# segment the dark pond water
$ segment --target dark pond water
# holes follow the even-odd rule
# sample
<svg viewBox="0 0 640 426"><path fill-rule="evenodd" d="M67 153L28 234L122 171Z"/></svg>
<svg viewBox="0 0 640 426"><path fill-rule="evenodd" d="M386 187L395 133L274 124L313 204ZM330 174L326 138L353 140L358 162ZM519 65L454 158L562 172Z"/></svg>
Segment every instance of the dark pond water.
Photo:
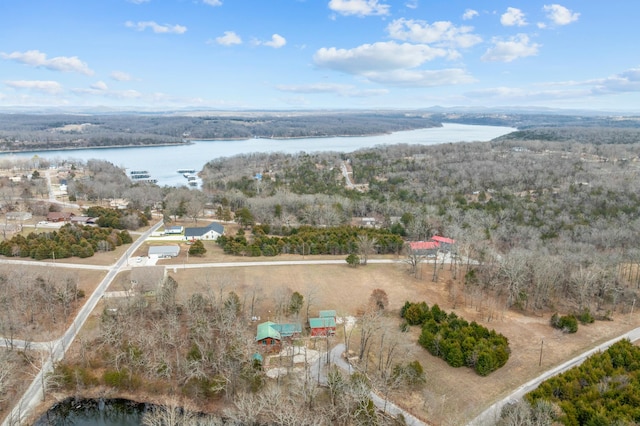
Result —
<svg viewBox="0 0 640 426"><path fill-rule="evenodd" d="M145 412L151 408L149 404L138 403L123 399L83 399L69 398L49 408L51 409L35 422L33 426L61 426L65 425L82 426L138 426L142 425L142 418Z"/></svg>

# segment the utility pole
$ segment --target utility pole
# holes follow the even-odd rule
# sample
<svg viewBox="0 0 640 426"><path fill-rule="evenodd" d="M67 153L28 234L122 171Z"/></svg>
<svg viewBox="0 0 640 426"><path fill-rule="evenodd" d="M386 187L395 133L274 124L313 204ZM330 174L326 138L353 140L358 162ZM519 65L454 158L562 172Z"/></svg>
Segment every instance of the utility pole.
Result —
<svg viewBox="0 0 640 426"><path fill-rule="evenodd" d="M541 366L543 350L544 339L542 339L541 344L540 353L539 362L539 366Z"/></svg>

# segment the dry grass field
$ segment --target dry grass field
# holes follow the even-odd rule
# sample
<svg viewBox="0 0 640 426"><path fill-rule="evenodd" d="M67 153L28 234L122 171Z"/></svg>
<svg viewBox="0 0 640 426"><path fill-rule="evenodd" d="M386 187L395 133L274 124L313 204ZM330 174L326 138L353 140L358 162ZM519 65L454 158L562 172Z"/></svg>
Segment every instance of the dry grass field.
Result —
<svg viewBox="0 0 640 426"><path fill-rule="evenodd" d="M178 258L158 262L163 265L175 265L175 269L170 268L169 273L178 283L178 298L183 301L196 292L208 292L224 297L231 291L236 292L245 305L247 316L252 293L256 294L255 314L266 320L277 320L275 307L282 296L296 290L307 299L312 298L310 314L315 315L319 309L335 309L339 316L357 315L367 303L371 292L377 288L383 289L389 297L389 307L384 319L392 330L399 330L399 310L405 301L425 301L430 305L437 304L446 311L453 310L462 317L494 329L508 337L512 352L508 363L502 368L486 377L480 377L468 368L452 368L417 345L418 328L414 327L407 333L397 333L400 340L400 360L419 360L426 372L427 384L422 390L411 393L394 393L391 398L418 417L431 424L444 425L458 425L465 424L493 402L505 396L517 387L550 368L594 346L639 325L638 315L613 315L613 321L600 322L580 327L577 334L565 335L549 326L550 312L538 317L501 309L494 303L483 301L481 307L460 295L454 309L446 284L451 278L447 264L440 273L437 283L432 282L432 265L422 265L423 270L418 279L409 274L405 263L374 264L351 269L346 263L336 265L207 267L190 269L180 267L186 264L225 262L303 260L303 256L279 256L275 258L242 258L225 256L215 244L207 243L207 255L201 258L186 258L187 244L181 244L182 252ZM104 273L79 270L81 284L87 293L99 282ZM102 308L100 303L82 333L94 333ZM119 275L110 290L122 290L128 279L128 271ZM110 264L118 254L111 252L94 259L91 263ZM539 366L541 344L544 338L542 362ZM255 331L255 323L247 322L247 328ZM138 254L145 255L147 248L143 245ZM357 334L350 341L357 344ZM343 337L339 331L336 342ZM305 259L319 259L316 255Z"/></svg>
<svg viewBox="0 0 640 426"><path fill-rule="evenodd" d="M613 321L599 322L581 327L576 335L564 334L548 326L551 312L538 317L518 312L500 309L486 300L480 309L461 295L455 309L450 301L446 283L451 277L447 266L440 272L438 282L432 282L432 265L423 265L423 271L419 280L407 273L407 264L371 264L355 268L344 265L275 266L181 269L181 259L172 259L177 269L168 273L178 282L180 297L186 298L194 292L210 292L223 297L231 291L236 292L246 305L255 290L258 295L255 312L263 320L277 320L274 308L282 294L292 291L298 291L307 298L310 294L314 299L309 314L314 315L321 309L335 309L340 316L357 315L367 303L371 292L377 288L384 289L388 296L390 305L385 320L393 330L399 330L399 310L405 301L425 301L430 305L436 304L448 311L455 311L459 316L494 329L508 337L512 353L509 361L504 367L486 377L479 376L467 368L452 368L417 345L419 328L415 327L408 333L397 333L401 341L402 357L407 360L419 360L428 376L424 390L410 394L397 394L392 398L418 417L432 424L447 425L465 424L489 405L505 396L517 387L550 368L600 343L640 325L637 316L614 316ZM259 260L230 258L209 247L208 259L189 259L191 263L211 261ZM262 260L285 260L281 256ZM541 344L543 362L539 365ZM352 343L357 343L357 336L353 336ZM297 261L303 256L291 256ZM338 331L337 341L343 338Z"/></svg>

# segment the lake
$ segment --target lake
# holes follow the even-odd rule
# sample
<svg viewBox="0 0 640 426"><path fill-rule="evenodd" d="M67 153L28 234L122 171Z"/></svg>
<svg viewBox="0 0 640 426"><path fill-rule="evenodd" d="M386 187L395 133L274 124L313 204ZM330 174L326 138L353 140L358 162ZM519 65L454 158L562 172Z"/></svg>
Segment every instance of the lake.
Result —
<svg viewBox="0 0 640 426"><path fill-rule="evenodd" d="M409 144L429 145L460 142L488 141L516 130L509 127L451 124L447 123L440 127L398 132L390 134L371 136L286 139L259 139L235 140L195 141L188 145L144 147L129 147L43 151L35 151L0 154L0 158L31 158L35 155L58 163L68 159L82 160L97 159L105 160L128 170L145 170L162 186L178 186L187 184L187 179L176 171L180 169L194 169L199 172L208 161L218 158L256 152L264 153L271 152L293 153L304 152L310 153L323 151L350 152L358 149L382 145Z"/></svg>

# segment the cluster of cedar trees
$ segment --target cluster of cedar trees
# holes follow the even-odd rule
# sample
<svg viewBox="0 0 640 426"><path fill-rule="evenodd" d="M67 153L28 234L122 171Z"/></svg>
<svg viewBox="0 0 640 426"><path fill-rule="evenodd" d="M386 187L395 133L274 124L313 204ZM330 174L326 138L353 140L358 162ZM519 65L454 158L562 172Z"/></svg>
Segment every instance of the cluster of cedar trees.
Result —
<svg viewBox="0 0 640 426"><path fill-rule="evenodd" d="M0 254L6 256L29 257L37 260L76 257L84 258L93 256L96 251L110 251L123 244L130 244L133 240L127 230L119 231L113 229L79 225L66 224L56 231L41 233L30 233L26 237L20 234L16 235L9 240L0 242Z"/></svg>
<svg viewBox="0 0 640 426"><path fill-rule="evenodd" d="M253 235L250 240L241 232L235 236L220 236L217 240L218 245L228 254L251 256L274 256L279 254L326 255L340 255L353 253L358 251L358 237L363 234L376 241L375 248L379 254L400 254L405 241L399 236L386 229L364 229L346 225L337 227L323 228L316 228L309 226L286 229L287 235L269 236L263 233L261 227L254 227Z"/></svg>
<svg viewBox="0 0 640 426"><path fill-rule="evenodd" d="M123 210L106 208L98 206L93 206L86 209L85 214L87 217L98 218L96 224L101 227L119 229L128 229L127 222L123 219L130 214L134 214L138 216L138 226L146 226L149 224L150 214L148 216L138 211L132 210Z"/></svg>
<svg viewBox="0 0 640 426"><path fill-rule="evenodd" d="M640 420L640 349L627 340L621 340L605 351L594 354L579 366L545 381L535 390L526 395L525 399L533 406L542 401L550 402L562 411L555 410L557 422L567 425L598 425L637 424Z"/></svg>
<svg viewBox="0 0 640 426"><path fill-rule="evenodd" d="M407 301L401 310L401 317L405 320L407 325L422 325L422 330L418 343L433 355L441 358L453 367L467 366L474 369L477 374L485 376L503 366L509 358L510 350L507 337L474 322L469 323L452 312L448 313L444 311L436 304L429 308L425 302L415 303Z"/></svg>

